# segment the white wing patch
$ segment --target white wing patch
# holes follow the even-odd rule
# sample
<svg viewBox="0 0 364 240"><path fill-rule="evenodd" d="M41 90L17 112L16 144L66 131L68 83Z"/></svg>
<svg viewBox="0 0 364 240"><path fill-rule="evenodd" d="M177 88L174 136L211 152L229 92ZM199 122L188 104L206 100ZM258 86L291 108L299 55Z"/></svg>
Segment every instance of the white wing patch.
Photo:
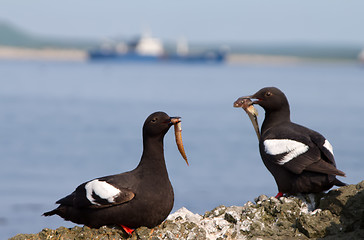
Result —
<svg viewBox="0 0 364 240"><path fill-rule="evenodd" d="M308 151L309 147L306 145L300 142L294 140L286 139L268 139L264 141L265 151L266 153L270 155L274 155L285 154L279 161L278 159L278 164L282 165L290 161L296 157Z"/></svg>
<svg viewBox="0 0 364 240"><path fill-rule="evenodd" d="M333 150L333 148L329 141L325 139L325 141L323 145L323 147L324 147L333 155L334 155Z"/></svg>
<svg viewBox="0 0 364 240"><path fill-rule="evenodd" d="M87 199L93 204L97 205L101 205L100 204L96 202L92 195L95 194L99 196L101 198L106 200L110 203L113 203L115 198L117 197L120 192L121 191L110 184L104 181L100 181L96 179L89 182L85 185Z"/></svg>

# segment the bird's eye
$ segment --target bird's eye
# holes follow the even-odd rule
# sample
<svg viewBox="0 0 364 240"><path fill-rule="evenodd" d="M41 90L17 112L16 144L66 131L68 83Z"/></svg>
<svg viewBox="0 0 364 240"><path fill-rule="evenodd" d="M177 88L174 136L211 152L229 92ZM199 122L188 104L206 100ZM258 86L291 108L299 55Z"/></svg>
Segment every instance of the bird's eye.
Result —
<svg viewBox="0 0 364 240"><path fill-rule="evenodd" d="M268 91L269 92L267 92L264 94L268 97L272 95L272 93Z"/></svg>
<svg viewBox="0 0 364 240"><path fill-rule="evenodd" d="M150 121L153 123L155 123L157 120L157 118L155 118Z"/></svg>

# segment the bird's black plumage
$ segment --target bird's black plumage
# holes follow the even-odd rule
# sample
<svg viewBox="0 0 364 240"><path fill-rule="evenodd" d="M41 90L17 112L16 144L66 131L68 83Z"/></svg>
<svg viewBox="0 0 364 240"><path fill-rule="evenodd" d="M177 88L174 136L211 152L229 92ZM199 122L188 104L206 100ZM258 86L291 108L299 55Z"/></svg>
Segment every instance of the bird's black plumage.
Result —
<svg viewBox="0 0 364 240"><path fill-rule="evenodd" d="M277 88L273 87L268 87L260 90L250 97L257 100L252 104L259 104L265 111L265 118L261 128L261 137L259 143L260 154L265 165L274 177L280 192L292 194L301 193L311 193L324 191L329 189L335 185L339 186L346 185L337 179L335 175L345 176L345 173L337 169L331 144L319 133L290 121L290 109L288 101L284 93Z"/></svg>
<svg viewBox="0 0 364 240"><path fill-rule="evenodd" d="M150 115L146 120L143 127L143 153L139 164L134 170L120 174L98 178L82 184L76 188L76 190L69 195L57 201L58 207L51 211L43 214L46 216L57 214L66 220L96 228L105 225L119 224L132 228L143 226L151 228L156 226L162 222L168 215L173 207L174 199L173 189L169 179L165 163L164 155L163 142L164 136L172 124L171 119L165 112L157 112Z"/></svg>

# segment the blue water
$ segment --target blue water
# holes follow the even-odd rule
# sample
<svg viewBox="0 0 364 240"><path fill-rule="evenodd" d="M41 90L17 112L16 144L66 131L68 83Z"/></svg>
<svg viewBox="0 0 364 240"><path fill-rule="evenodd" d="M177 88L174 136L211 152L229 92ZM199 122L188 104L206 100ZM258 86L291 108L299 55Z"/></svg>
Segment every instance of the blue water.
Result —
<svg viewBox="0 0 364 240"><path fill-rule="evenodd" d="M40 216L43 212L55 208L54 202L72 191L81 183L97 177L118 173L133 169L138 164L141 154L141 127L146 117L152 112L162 110L173 116L181 116L185 149L189 158L190 167L186 166L175 145L173 130L165 136L165 155L170 177L175 190L175 206L173 212L183 206L190 210L201 214L219 205L241 205L262 193L271 196L277 193L275 182L264 166L259 155L256 136L248 117L243 111L232 107L233 102L242 95L249 95L266 86L277 86L285 92L290 102L293 121L319 131L330 140L334 148L338 168L346 172L347 177L340 179L352 184L364 179L363 143L364 127L362 119L364 115L363 89L364 85L364 67L356 63L312 63L265 65L219 65L97 64L78 62L50 62L0 61L0 240L21 233L35 233L44 228L71 227L75 225L56 216L47 218ZM261 124L264 113L259 107Z"/></svg>

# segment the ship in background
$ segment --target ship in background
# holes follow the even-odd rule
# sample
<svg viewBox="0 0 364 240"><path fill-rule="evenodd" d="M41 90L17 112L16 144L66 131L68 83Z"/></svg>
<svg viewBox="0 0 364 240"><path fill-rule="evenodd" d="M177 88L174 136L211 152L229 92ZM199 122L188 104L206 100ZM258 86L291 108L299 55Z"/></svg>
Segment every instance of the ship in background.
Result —
<svg viewBox="0 0 364 240"><path fill-rule="evenodd" d="M184 38L177 42L176 52L167 52L164 47L160 39L152 37L146 33L129 42L117 42L119 43L106 42L96 49L93 49L88 52L89 59L96 61L118 61L125 62L130 61L139 62L170 62L193 63L221 63L225 61L226 51L220 50L208 50L200 52L190 52L187 42Z"/></svg>
<svg viewBox="0 0 364 240"><path fill-rule="evenodd" d="M358 60L363 63L364 63L364 47L358 55Z"/></svg>

